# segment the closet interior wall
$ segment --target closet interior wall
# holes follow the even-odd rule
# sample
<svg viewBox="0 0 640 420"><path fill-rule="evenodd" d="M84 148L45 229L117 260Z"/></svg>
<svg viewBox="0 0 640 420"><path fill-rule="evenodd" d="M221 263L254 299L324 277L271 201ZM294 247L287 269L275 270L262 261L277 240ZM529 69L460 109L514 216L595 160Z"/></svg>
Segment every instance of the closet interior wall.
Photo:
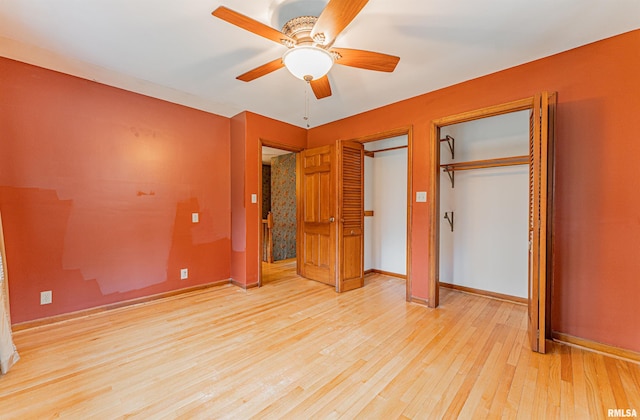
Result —
<svg viewBox="0 0 640 420"><path fill-rule="evenodd" d="M365 156L365 193L364 197L365 211L373 211L373 215L365 216L364 241L364 265L365 271L377 270L383 272L406 276L407 252L407 201L408 137L404 135L388 139L364 143L365 151L388 150L374 153L375 157Z"/></svg>
<svg viewBox="0 0 640 420"><path fill-rule="evenodd" d="M439 282L453 285L522 298L528 298L528 201L529 171L528 164L520 165L461 170L454 171L454 188L448 172L440 171L440 223ZM448 136L455 139L454 160L447 142L441 142L440 165L529 155L529 111L521 111L443 127L440 138ZM453 219L453 232L450 223Z"/></svg>

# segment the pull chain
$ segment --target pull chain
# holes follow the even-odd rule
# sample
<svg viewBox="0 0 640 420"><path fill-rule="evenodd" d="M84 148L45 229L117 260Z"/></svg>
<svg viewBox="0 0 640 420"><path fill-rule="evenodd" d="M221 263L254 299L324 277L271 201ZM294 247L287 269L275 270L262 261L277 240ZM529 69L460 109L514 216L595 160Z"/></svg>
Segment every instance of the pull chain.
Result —
<svg viewBox="0 0 640 420"><path fill-rule="evenodd" d="M308 80L305 87L305 97L304 112L304 116L303 118L306 123L307 128L311 127L310 126L309 121L309 94L308 94L310 83Z"/></svg>

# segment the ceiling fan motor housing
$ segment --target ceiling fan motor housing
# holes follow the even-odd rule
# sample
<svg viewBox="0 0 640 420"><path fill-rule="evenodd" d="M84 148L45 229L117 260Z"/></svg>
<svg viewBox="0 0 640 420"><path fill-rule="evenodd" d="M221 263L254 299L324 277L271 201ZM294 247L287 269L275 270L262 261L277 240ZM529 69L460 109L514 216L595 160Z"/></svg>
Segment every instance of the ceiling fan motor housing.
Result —
<svg viewBox="0 0 640 420"><path fill-rule="evenodd" d="M301 16L292 19L285 23L282 29L283 33L296 41L296 45L310 45L315 43L322 45L324 41L324 36L320 33L314 40L311 36L311 32L318 18L314 16ZM294 46L286 45L290 48Z"/></svg>

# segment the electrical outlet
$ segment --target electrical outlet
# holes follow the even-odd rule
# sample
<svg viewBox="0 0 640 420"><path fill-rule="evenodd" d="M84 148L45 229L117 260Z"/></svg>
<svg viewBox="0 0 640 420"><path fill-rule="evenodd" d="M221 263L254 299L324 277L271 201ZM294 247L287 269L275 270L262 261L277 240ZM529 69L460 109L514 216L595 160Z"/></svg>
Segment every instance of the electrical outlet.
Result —
<svg viewBox="0 0 640 420"><path fill-rule="evenodd" d="M42 291L40 295L40 303L41 305L50 304L52 303L52 291Z"/></svg>
<svg viewBox="0 0 640 420"><path fill-rule="evenodd" d="M199 213L194 212L193 214L192 212L192 223L199 223Z"/></svg>
<svg viewBox="0 0 640 420"><path fill-rule="evenodd" d="M183 280L188 278L188 268L184 268L180 270L180 279Z"/></svg>

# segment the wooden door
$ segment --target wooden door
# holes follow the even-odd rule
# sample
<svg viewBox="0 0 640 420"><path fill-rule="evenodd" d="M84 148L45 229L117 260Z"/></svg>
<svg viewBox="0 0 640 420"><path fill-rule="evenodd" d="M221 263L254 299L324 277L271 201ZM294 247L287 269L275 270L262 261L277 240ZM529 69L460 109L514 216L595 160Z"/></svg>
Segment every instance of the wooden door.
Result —
<svg viewBox="0 0 640 420"><path fill-rule="evenodd" d="M299 171L298 218L300 225L298 231L298 272L301 276L334 286L339 293L364 286L364 176L364 152L362 144L354 142L339 142L335 145L330 145L303 151L299 160Z"/></svg>
<svg viewBox="0 0 640 420"><path fill-rule="evenodd" d="M298 272L301 276L334 286L336 285L336 202L337 196L336 189L337 173L335 146L329 145L302 151L298 163L299 182L298 203L298 218L299 222L297 248L297 260Z"/></svg>
<svg viewBox="0 0 640 420"><path fill-rule="evenodd" d="M533 106L530 112L530 151L529 202L529 274L528 278L529 292L529 333L532 350L542 353L546 352L547 322L546 318L548 298L547 283L550 261L547 257L550 249L550 211L552 202L553 180L553 138L555 111L555 96L544 92L535 96Z"/></svg>
<svg viewBox="0 0 640 420"><path fill-rule="evenodd" d="M338 204L339 219L338 232L338 256L339 264L336 291L341 292L363 287L364 283L364 151L362 143L343 141L337 146L339 167Z"/></svg>

